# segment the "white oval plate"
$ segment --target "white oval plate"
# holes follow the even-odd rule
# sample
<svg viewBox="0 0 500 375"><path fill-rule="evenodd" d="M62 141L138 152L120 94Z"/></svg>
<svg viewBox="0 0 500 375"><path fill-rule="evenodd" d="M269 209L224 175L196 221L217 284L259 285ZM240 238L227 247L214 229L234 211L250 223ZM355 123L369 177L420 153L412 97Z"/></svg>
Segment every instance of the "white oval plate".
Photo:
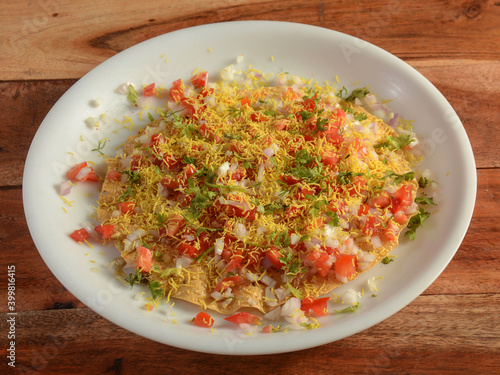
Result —
<svg viewBox="0 0 500 375"><path fill-rule="evenodd" d="M369 328L400 310L423 292L438 276L452 259L466 232L473 212L476 190L476 174L474 158L467 135L456 113L439 91L417 71L388 52L354 37L326 29L300 24L263 21L245 21L205 25L177 31L148 40L122 52L93 69L65 93L48 114L35 135L26 160L23 185L23 197L27 222L34 241L46 264L66 288L85 304L107 319L128 330L156 341L177 347L204 352L224 354L268 354L304 349L338 340ZM173 306L162 302L153 312L145 312L143 301L136 300L139 288L132 289L115 279L106 265L119 255L112 247L77 245L68 235L88 219L97 196L90 187L77 186L67 198L71 202L71 207L58 196L57 187L66 172L77 160L103 161L94 149L102 134L84 124L84 119L106 113L130 126L123 114L131 109L124 98L113 91L127 80L139 84L162 81L166 88L177 78L189 78L195 68L206 69L212 75L235 60L239 54L244 54L244 62L236 66L245 69L250 64L266 73L288 72L317 80L334 82L336 75L348 90L369 85L380 99L392 100L389 106L405 119L414 120L414 129L425 146L426 156L422 169L428 167L436 174L442 198L438 212L430 217L417 232L417 239L412 242L406 240L392 253L399 256L395 262L374 267L348 285L360 290L370 276L383 277L378 284L377 297L364 296L357 313L323 316L320 329L284 333L243 335L237 327L213 313L216 323L214 331L195 327L189 322L200 309L180 301ZM122 130L103 151L111 154L129 133ZM97 97L103 98L103 104L96 109L89 104ZM344 285L336 292L341 295L347 289ZM115 122L109 129L122 126Z"/></svg>

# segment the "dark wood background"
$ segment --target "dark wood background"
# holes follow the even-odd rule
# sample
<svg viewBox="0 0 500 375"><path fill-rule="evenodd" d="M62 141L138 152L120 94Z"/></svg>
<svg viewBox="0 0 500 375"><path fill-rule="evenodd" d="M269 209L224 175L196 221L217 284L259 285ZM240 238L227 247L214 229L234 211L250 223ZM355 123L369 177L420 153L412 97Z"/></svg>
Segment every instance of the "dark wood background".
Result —
<svg viewBox="0 0 500 375"><path fill-rule="evenodd" d="M500 373L500 265L499 227L500 145L500 1L422 1L212 0L126 2L116 0L96 1L43 0L31 1L0 1L0 25L0 203L0 322L1 374L8 370L21 373L102 373L231 374L236 372L282 374L384 373L439 374ZM403 310L381 323L356 335L324 346L287 354L248 357L201 354L163 345L132 334L101 318L79 301L61 285L44 264L29 235L23 212L21 185L24 162L31 140L49 109L76 80L103 61L128 47L160 34L196 25L233 20L275 20L305 23L329 28L362 38L383 48L401 58L422 73L445 95L460 117L470 138L476 159L478 180L477 202L469 231L455 257L439 278L419 297ZM7 367L7 265L16 264L16 311L16 370Z"/></svg>

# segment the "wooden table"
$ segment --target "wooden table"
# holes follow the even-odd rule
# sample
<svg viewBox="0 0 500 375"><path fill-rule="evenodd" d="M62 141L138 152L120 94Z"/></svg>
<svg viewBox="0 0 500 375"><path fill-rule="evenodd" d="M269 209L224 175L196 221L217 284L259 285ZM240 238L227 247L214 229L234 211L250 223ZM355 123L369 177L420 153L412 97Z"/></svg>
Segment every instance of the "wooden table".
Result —
<svg viewBox="0 0 500 375"><path fill-rule="evenodd" d="M500 293L499 196L500 182L499 134L500 64L500 4L497 0L421 1L239 0L179 0L142 2L62 0L3 1L0 10L1 53L0 58L0 94L2 106L0 113L0 241L1 245L0 302L0 344L2 355L0 374L7 369L6 351L9 345L7 315L7 266L16 265L16 371L23 373L113 373L231 374L237 372L297 374L368 373L461 373L500 374ZM385 49L409 63L424 75L441 91L458 113L470 138L477 162L478 188L477 203L469 231L455 257L439 278L419 297L404 309L385 321L354 336L323 346L288 354L249 357L201 354L159 344L126 331L107 321L89 309L63 287L44 264L30 237L23 212L21 185L24 161L32 138L49 109L76 80L103 61L130 46L157 35L200 24L249 19L290 21L322 26L360 37Z"/></svg>

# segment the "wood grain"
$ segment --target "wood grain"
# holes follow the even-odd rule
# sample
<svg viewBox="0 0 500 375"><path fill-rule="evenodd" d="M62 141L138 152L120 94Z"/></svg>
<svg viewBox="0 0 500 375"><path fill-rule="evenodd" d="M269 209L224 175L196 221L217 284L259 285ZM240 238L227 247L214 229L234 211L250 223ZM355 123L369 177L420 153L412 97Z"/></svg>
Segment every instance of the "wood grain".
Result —
<svg viewBox="0 0 500 375"><path fill-rule="evenodd" d="M294 353L285 353L278 356L233 356L202 354L155 343L113 325L87 308L55 310L41 312L31 311L19 314L17 318L18 368L29 373L41 370L46 374L59 373L111 373L120 374L151 373L214 374L234 374L236 364L248 374L327 374L338 373L361 374L410 373L461 373L474 374L486 368L493 373L500 370L498 362L493 354L500 350L497 311L500 306L499 295L445 295L441 296L421 296L400 312L381 323L356 335L331 344ZM5 331L6 319L2 316L0 330ZM4 348L6 344L2 336L0 343Z"/></svg>
<svg viewBox="0 0 500 375"><path fill-rule="evenodd" d="M0 118L0 267L3 271L11 264L16 264L16 353L17 373L70 374L130 374L141 373L190 374L231 374L244 371L249 374L462 374L500 374L500 249L498 245L500 212L500 159L498 155L500 113L497 108L500 94L500 2L496 0L431 0L424 2L413 0L280 0L182 0L136 2L83 0L21 0L1 3L0 12L0 101L3 105ZM32 139L50 108L80 77L103 61L129 47L152 37L191 26L234 20L269 20L298 22L325 27L359 37L383 48L403 59L429 79L445 96L462 120L474 152L478 169L478 194L470 228L454 258L437 280L418 298L392 317L354 336L317 348L271 356L226 356L197 353L160 344L131 333L100 317L75 298L54 276L44 263L30 237L23 212L21 187L24 162ZM0 303L0 349L8 349L7 304ZM5 271L0 278L0 301L7 301L7 279ZM5 373L6 364L4 359L0 365L0 373ZM386 266L397 267L397 260Z"/></svg>
<svg viewBox="0 0 500 375"><path fill-rule="evenodd" d="M215 2L200 0L166 2L157 0L141 3L139 7L134 3L98 2L94 1L41 0L34 2L16 1L0 8L0 33L3 37L0 76L3 80L38 79L73 79L78 78L109 57L129 47L152 37L183 28L208 23L239 20L266 20L300 22L338 30L361 38L373 43L406 60L456 59L497 61L499 56L500 13L494 0L470 1L427 1L424 7L420 1L354 1L312 0L306 2L299 0L266 1L258 0L230 0Z"/></svg>

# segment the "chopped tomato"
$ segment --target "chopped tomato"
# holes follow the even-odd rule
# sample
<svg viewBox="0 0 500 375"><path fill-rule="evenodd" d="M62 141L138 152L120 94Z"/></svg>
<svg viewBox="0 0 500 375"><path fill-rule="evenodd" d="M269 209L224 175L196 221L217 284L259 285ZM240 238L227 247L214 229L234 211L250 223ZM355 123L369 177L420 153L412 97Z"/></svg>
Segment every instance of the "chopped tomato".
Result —
<svg viewBox="0 0 500 375"><path fill-rule="evenodd" d="M393 214L399 211L404 211L412 202L412 189L410 185L402 185L394 194L395 198L392 199L392 204L391 211Z"/></svg>
<svg viewBox="0 0 500 375"><path fill-rule="evenodd" d="M391 203L391 198L388 192L383 192L372 198L371 199L371 203L373 207L380 208L384 208L390 205Z"/></svg>
<svg viewBox="0 0 500 375"><path fill-rule="evenodd" d="M188 163L178 175L178 182L180 186L187 187L189 178L191 178L196 172L196 170L193 165L189 164Z"/></svg>
<svg viewBox="0 0 500 375"><path fill-rule="evenodd" d="M208 79L208 75L207 71L203 71L196 74L191 77L191 82L195 88L199 88L207 86Z"/></svg>
<svg viewBox="0 0 500 375"><path fill-rule="evenodd" d="M202 311L195 316L192 321L194 325L199 327L206 328L210 328L212 327L214 323L214 319L207 313Z"/></svg>
<svg viewBox="0 0 500 375"><path fill-rule="evenodd" d="M406 214L401 211L398 211L394 213L394 221L399 224L405 224L408 220L408 218Z"/></svg>
<svg viewBox="0 0 500 375"><path fill-rule="evenodd" d="M223 279L218 283L216 287L216 291L221 292L225 290L230 287L232 288L237 285L239 285L243 282L243 278L239 275L235 275L235 276L228 277Z"/></svg>
<svg viewBox="0 0 500 375"><path fill-rule="evenodd" d="M330 259L329 255L325 253L322 253L315 262L316 266L318 270L318 274L323 277L327 275L331 268L333 263Z"/></svg>
<svg viewBox="0 0 500 375"><path fill-rule="evenodd" d="M123 214L134 213L135 203L130 201L128 202L122 202L118 204L118 207L122 213Z"/></svg>
<svg viewBox="0 0 500 375"><path fill-rule="evenodd" d="M300 183L300 179L298 179L290 175L281 175L279 179L288 185L293 185L298 183L299 181Z"/></svg>
<svg viewBox="0 0 500 375"><path fill-rule="evenodd" d="M178 252L181 254L189 256L190 258L194 258L200 255L201 255L201 249L197 249L195 246L185 243L180 243L177 248Z"/></svg>
<svg viewBox="0 0 500 375"><path fill-rule="evenodd" d="M325 153L322 158L322 163L325 165L330 166L334 166L338 164L339 159L335 153L331 152L327 153Z"/></svg>
<svg viewBox="0 0 500 375"><path fill-rule="evenodd" d="M288 119L278 119L280 120L276 121L275 126L277 130L286 130L287 128L291 123L292 122Z"/></svg>
<svg viewBox="0 0 500 375"><path fill-rule="evenodd" d="M253 122L255 122L259 123L264 122L268 120L268 117L262 114L257 112L254 112L250 114L250 117Z"/></svg>
<svg viewBox="0 0 500 375"><path fill-rule="evenodd" d="M367 204L361 204L358 210L358 216L365 215L369 213L370 206Z"/></svg>
<svg viewBox="0 0 500 375"><path fill-rule="evenodd" d="M90 237L90 235L85 228L81 228L81 229L76 230L69 236L77 242L81 242L85 240Z"/></svg>
<svg viewBox="0 0 500 375"><path fill-rule="evenodd" d="M225 320L239 325L240 324L244 323L249 324L255 324L259 323L261 319L259 316L245 312L241 312L233 315L229 317L226 317Z"/></svg>
<svg viewBox="0 0 500 375"><path fill-rule="evenodd" d="M171 170L180 165L181 161L182 160L178 157L174 155L169 154L165 154L163 157L163 162L167 168Z"/></svg>
<svg viewBox="0 0 500 375"><path fill-rule="evenodd" d="M393 242L397 240L397 236L399 228L397 226L394 222L390 221L387 225L382 231L382 237L388 241Z"/></svg>
<svg viewBox="0 0 500 375"><path fill-rule="evenodd" d="M114 229L114 225L110 224L104 225L100 224L94 228L95 231L102 234L102 237L105 239L109 239L110 237L113 233Z"/></svg>
<svg viewBox="0 0 500 375"><path fill-rule="evenodd" d="M153 96L155 93L155 83L152 83L144 88L142 94L143 96L148 97Z"/></svg>
<svg viewBox="0 0 500 375"><path fill-rule="evenodd" d="M179 183L174 177L170 176L164 176L161 181L161 184L165 187L173 190L179 188Z"/></svg>
<svg viewBox="0 0 500 375"><path fill-rule="evenodd" d="M294 218L300 216L304 209L303 208L303 207L294 206L290 206L286 208L285 213L286 217Z"/></svg>
<svg viewBox="0 0 500 375"><path fill-rule="evenodd" d="M154 149L160 144L165 143L165 137L161 134L157 133L159 134L154 134L151 136L150 143L150 147Z"/></svg>
<svg viewBox="0 0 500 375"><path fill-rule="evenodd" d="M277 247L271 246L265 253L266 256L274 267L278 269L282 269L284 265L280 260L281 257L283 257L281 253Z"/></svg>
<svg viewBox="0 0 500 375"><path fill-rule="evenodd" d="M130 169L132 170L136 170L140 168L142 164L142 157L143 156L135 154L137 155L133 155L130 161Z"/></svg>
<svg viewBox="0 0 500 375"><path fill-rule="evenodd" d="M121 179L122 174L117 171L114 169L109 169L107 173L107 179L111 180L112 181L117 181Z"/></svg>
<svg viewBox="0 0 500 375"><path fill-rule="evenodd" d="M338 276L343 277L349 277L353 275L356 271L356 256L352 255L340 255L340 256L334 264L335 266L335 272Z"/></svg>
<svg viewBox="0 0 500 375"><path fill-rule="evenodd" d="M362 230L362 231L365 235L370 236L378 234L380 227L379 219L377 217L373 216L368 216L365 224Z"/></svg>
<svg viewBox="0 0 500 375"><path fill-rule="evenodd" d="M224 270L227 272L231 272L238 268L240 268L240 264L243 259L243 256L241 251L236 251L231 257L229 262L226 266Z"/></svg>
<svg viewBox="0 0 500 375"><path fill-rule="evenodd" d="M172 83L172 86L169 92L171 97L173 101L177 102L181 101L184 97L184 84L182 80L178 79Z"/></svg>
<svg viewBox="0 0 500 375"><path fill-rule="evenodd" d="M168 220L168 221L166 225L166 235L170 237L172 237L176 235L185 224L185 220L181 215L175 214Z"/></svg>
<svg viewBox="0 0 500 375"><path fill-rule="evenodd" d="M272 325L268 325L264 327L263 326L262 332L265 333L271 333L273 332L273 328Z"/></svg>
<svg viewBox="0 0 500 375"><path fill-rule="evenodd" d="M137 260L137 266L144 272L149 272L151 268L152 264L152 255L151 251L147 248L143 246L139 246L137 250L139 255L138 259Z"/></svg>
<svg viewBox="0 0 500 375"><path fill-rule="evenodd" d="M69 180L74 181L79 181L83 182L88 180L89 181L97 181L99 180L92 167L88 166L87 162L83 162L77 164L68 171L66 175Z"/></svg>
<svg viewBox="0 0 500 375"><path fill-rule="evenodd" d="M316 103L313 99L309 98L308 98L304 100L303 104L302 104L305 110L310 112L314 112L316 109Z"/></svg>
<svg viewBox="0 0 500 375"><path fill-rule="evenodd" d="M241 106L250 106L250 99L247 97L245 97L241 99Z"/></svg>

